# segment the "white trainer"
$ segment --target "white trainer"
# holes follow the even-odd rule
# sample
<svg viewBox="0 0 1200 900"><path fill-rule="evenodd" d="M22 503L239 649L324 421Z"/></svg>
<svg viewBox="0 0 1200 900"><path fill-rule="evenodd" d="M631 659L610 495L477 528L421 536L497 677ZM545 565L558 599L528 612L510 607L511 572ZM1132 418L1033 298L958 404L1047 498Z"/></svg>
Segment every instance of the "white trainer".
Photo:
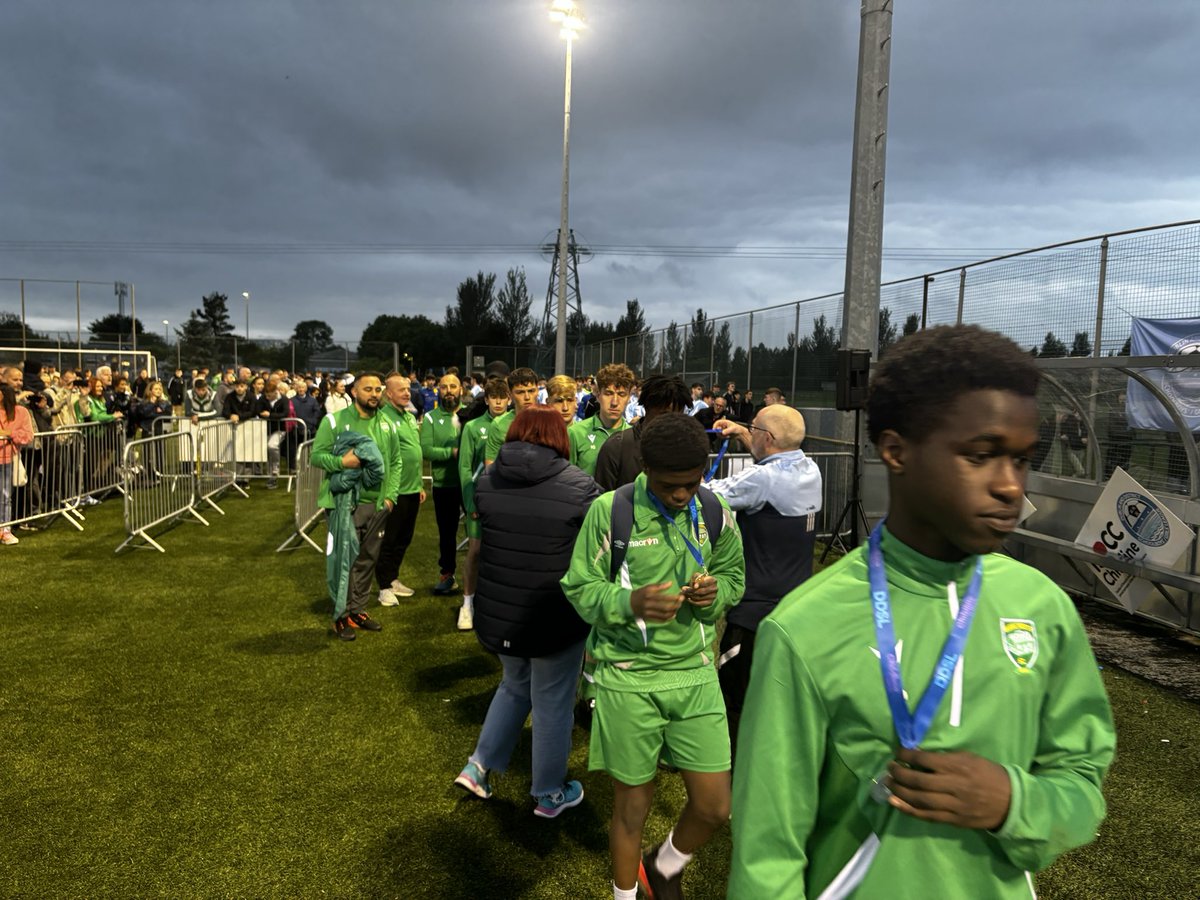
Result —
<svg viewBox="0 0 1200 900"><path fill-rule="evenodd" d="M467 605L463 605L458 612L457 627L459 631L469 631L473 630L473 610L471 606Z"/></svg>
<svg viewBox="0 0 1200 900"><path fill-rule="evenodd" d="M415 593L413 589L405 585L397 579L390 584L389 589L398 597L412 597Z"/></svg>
<svg viewBox="0 0 1200 900"><path fill-rule="evenodd" d="M378 599L381 606L390 607L399 606L399 601L394 592L389 589L385 588L380 590Z"/></svg>
<svg viewBox="0 0 1200 900"><path fill-rule="evenodd" d="M19 539L11 531L7 530L0 531L0 543L7 545L15 545L19 543Z"/></svg>

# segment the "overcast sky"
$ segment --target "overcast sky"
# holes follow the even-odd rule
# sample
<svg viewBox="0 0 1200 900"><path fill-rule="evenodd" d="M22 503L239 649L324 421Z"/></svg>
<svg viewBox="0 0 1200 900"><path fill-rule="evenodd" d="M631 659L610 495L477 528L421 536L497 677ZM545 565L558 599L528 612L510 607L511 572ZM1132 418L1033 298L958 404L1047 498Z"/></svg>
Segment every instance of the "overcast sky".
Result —
<svg viewBox="0 0 1200 900"><path fill-rule="evenodd" d="M539 0L390 0L210 2L7 0L0 7L1 277L135 282L139 316L149 328L182 321L207 291L225 291L239 332L245 327L241 291L251 291L251 334L285 338L299 319L325 319L340 340L354 340L378 313L424 313L439 321L459 282L474 273L524 265L540 318L550 271L536 246L553 237L559 219L564 47ZM1098 233L1197 217L1200 182L1196 173L1195 55L1200 41L1200 5L1191 0L1011 0L1003 3L897 0L893 25L884 245L886 278L946 267L945 247L961 260ZM592 0L584 7L591 27L575 45L571 150L571 224L584 245L839 248L845 246L860 8L854 0ZM656 327L703 307L714 316L841 290L845 264L839 249L820 258L771 259L597 254L580 268L585 313L612 320L637 296ZM28 284L29 322L40 329L75 329L74 285ZM84 287L83 323L116 309L111 284ZM0 282L0 310L19 311L16 285ZM432 245L459 246L455 254L413 250ZM904 248L923 248L935 259L917 260Z"/></svg>

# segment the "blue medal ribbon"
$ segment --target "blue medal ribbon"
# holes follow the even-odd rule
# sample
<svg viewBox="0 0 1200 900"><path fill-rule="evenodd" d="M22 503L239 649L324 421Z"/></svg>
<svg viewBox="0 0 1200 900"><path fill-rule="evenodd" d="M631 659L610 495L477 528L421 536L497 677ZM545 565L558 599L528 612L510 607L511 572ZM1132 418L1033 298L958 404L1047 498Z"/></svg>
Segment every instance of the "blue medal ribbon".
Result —
<svg viewBox="0 0 1200 900"><path fill-rule="evenodd" d="M689 502L688 508L693 529L696 536L696 544L692 543L687 533L681 528L660 499L647 489L647 493L656 509L662 517L676 529L683 539L685 544L698 565L704 568L704 562L702 553L699 547L700 540L699 535L699 519L696 501L694 495Z"/></svg>
<svg viewBox="0 0 1200 900"><path fill-rule="evenodd" d="M980 595L983 571L983 558L978 556L972 578L931 679L914 712L910 714L905 700L899 664L884 560L881 543L883 524L882 520L871 533L868 545L868 569L874 623L884 685L896 732L902 746L911 749L917 748L926 735L939 705L952 679L955 668L962 653Z"/></svg>
<svg viewBox="0 0 1200 900"><path fill-rule="evenodd" d="M720 446L719 451L713 464L704 477L704 483L710 482L713 478L718 470L725 455L729 444L729 438L726 438ZM717 433L721 432L713 430Z"/></svg>

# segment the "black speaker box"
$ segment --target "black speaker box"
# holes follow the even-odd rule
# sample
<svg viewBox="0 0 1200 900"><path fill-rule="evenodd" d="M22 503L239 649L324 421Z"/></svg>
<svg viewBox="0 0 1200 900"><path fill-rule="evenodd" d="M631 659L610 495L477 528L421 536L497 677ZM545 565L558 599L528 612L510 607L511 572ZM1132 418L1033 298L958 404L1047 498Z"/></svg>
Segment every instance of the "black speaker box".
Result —
<svg viewBox="0 0 1200 900"><path fill-rule="evenodd" d="M863 350L841 349L836 352L837 375L836 382L835 409L842 411L851 411L864 409L866 405L869 377L871 351Z"/></svg>

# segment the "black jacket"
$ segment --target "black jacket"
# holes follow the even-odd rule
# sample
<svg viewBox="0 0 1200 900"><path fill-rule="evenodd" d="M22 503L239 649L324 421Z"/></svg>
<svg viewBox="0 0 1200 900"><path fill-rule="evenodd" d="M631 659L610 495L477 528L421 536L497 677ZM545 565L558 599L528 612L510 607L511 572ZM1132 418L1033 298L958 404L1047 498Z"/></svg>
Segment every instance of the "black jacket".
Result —
<svg viewBox="0 0 1200 900"><path fill-rule="evenodd" d="M595 469L595 479L602 491L610 491L632 482L644 470L640 450L640 434L644 421L638 421L632 427L623 429L610 435L605 441L598 454Z"/></svg>
<svg viewBox="0 0 1200 900"><path fill-rule="evenodd" d="M589 630L565 597L558 582L567 571L577 535L590 504L600 493L593 479L549 448L523 442L502 444L497 460L477 481L475 499L482 527L482 544L474 606L474 629L481 644L490 652L528 658L551 655L585 638Z"/></svg>
<svg viewBox="0 0 1200 900"><path fill-rule="evenodd" d="M231 419L233 415L237 415L240 421L245 421L253 418L255 410L255 401L248 391L239 398L236 392L229 393L224 402L221 415L227 419Z"/></svg>

